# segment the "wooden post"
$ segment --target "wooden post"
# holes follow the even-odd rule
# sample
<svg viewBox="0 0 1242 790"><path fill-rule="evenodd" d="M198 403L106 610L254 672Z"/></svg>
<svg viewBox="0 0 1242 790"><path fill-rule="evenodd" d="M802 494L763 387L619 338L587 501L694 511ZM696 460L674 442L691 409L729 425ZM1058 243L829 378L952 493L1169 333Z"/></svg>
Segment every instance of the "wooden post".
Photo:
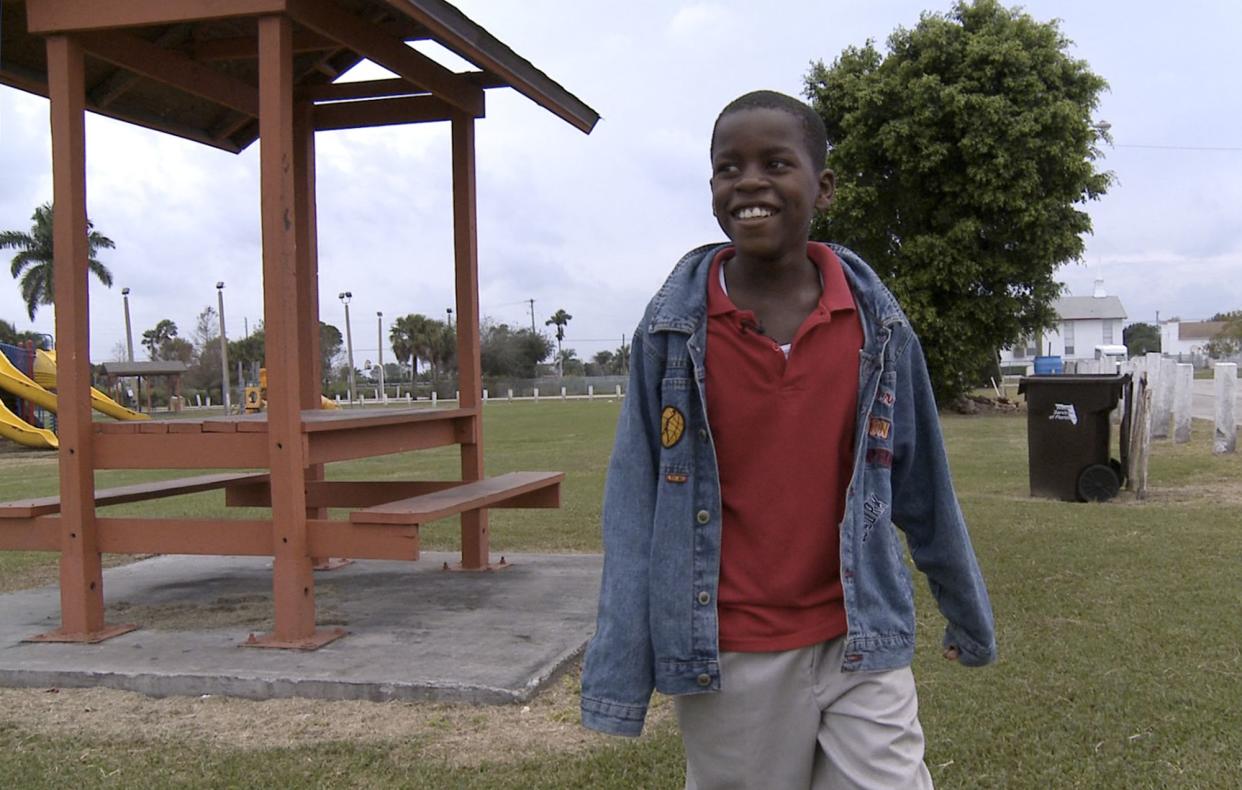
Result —
<svg viewBox="0 0 1242 790"><path fill-rule="evenodd" d="M1175 443L1188 443L1191 438L1193 390L1193 365L1185 363L1178 363L1174 379L1173 400L1173 420L1174 424L1173 439Z"/></svg>
<svg viewBox="0 0 1242 790"><path fill-rule="evenodd" d="M293 127L293 160L296 216L300 219L296 224L296 272L297 292L295 296L298 312L296 322L299 349L304 349L307 370L303 370L300 391L300 407L304 410L320 408L322 372L322 360L320 350L317 255L317 218L315 184L315 143L312 102L300 101L294 104ZM329 570L344 566L349 561L335 561L331 558L314 557L311 564L315 570ZM324 480L324 464L313 464L304 470L307 482ZM328 508L307 508L307 519L328 519Z"/></svg>
<svg viewBox="0 0 1242 790"><path fill-rule="evenodd" d="M475 136L474 119L466 115L454 113L451 124L453 205L457 331L457 353L459 369L459 408L473 410L471 440L461 445L461 472L463 481L475 481L483 478L480 335L479 329ZM461 568L465 570L482 570L488 567L489 549L488 514L485 509L461 514L462 557Z"/></svg>
<svg viewBox="0 0 1242 790"><path fill-rule="evenodd" d="M53 161L53 221L55 324L57 339L57 371L60 406L58 414L61 523L60 587L61 625L60 629L31 638L35 641L96 642L135 629L133 625L106 626L104 619L102 570L95 513L90 389L87 228L84 112L85 108L84 57L80 44L69 36L55 35L47 39L48 81Z"/></svg>
<svg viewBox="0 0 1242 790"><path fill-rule="evenodd" d="M303 272L299 272L298 246L306 219L298 210L309 211L295 164L299 157L294 127L292 32L290 19L280 16L266 16L259 19L260 171L266 349L268 377L268 446L270 462L274 552L273 583L275 626L270 634L247 641L254 646L312 649L345 634L342 629L316 630L313 571L307 538L307 513L305 489L306 458L301 426L302 399L314 370L306 349L300 346L299 320L305 308Z"/></svg>
<svg viewBox="0 0 1242 790"><path fill-rule="evenodd" d="M1236 363L1217 363L1215 367L1215 426L1213 450L1216 454L1232 453L1236 451L1237 433L1235 408L1237 387L1237 371L1238 367Z"/></svg>
<svg viewBox="0 0 1242 790"><path fill-rule="evenodd" d="M1165 357L1160 360L1159 372L1155 385L1152 422L1152 438L1159 439L1169 438L1170 432L1170 422L1172 418L1174 391L1176 382L1178 362L1173 358Z"/></svg>

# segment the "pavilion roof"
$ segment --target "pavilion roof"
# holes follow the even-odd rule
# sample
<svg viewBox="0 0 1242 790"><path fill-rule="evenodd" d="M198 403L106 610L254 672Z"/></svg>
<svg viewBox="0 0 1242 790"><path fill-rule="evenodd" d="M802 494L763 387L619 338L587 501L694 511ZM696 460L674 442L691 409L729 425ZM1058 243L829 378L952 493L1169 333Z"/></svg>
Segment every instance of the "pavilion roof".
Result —
<svg viewBox="0 0 1242 790"><path fill-rule="evenodd" d="M234 152L240 152L258 138L258 91L257 20L261 14L286 13L294 22L295 96L316 102L316 129L448 119L454 113L483 116L483 90L508 86L588 134L599 119L597 112L444 0L159 0L77 3L66 0L0 0L0 83L47 96L47 68L44 35L61 31L77 35L86 52L87 110ZM419 40L433 40L471 64L473 69L456 74L404 43ZM337 79L366 58L399 75L396 79L343 83Z"/></svg>

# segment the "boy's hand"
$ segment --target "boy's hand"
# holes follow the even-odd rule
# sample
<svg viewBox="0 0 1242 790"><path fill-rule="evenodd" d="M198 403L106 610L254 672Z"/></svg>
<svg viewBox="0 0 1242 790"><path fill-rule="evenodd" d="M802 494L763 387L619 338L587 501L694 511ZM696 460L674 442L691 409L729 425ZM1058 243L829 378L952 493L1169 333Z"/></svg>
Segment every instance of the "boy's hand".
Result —
<svg viewBox="0 0 1242 790"><path fill-rule="evenodd" d="M950 661L958 661L960 653L956 646L951 646L946 648L943 654L944 658Z"/></svg>

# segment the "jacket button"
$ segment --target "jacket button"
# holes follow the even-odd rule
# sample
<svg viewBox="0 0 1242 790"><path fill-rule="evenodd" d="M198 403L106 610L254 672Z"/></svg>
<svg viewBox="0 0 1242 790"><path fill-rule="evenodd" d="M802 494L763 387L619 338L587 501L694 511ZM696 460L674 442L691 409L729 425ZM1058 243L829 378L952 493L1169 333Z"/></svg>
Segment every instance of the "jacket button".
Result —
<svg viewBox="0 0 1242 790"><path fill-rule="evenodd" d="M711 598L710 594L706 591L699 591L697 598L698 603L702 605L706 605L710 602Z"/></svg>
<svg viewBox="0 0 1242 790"><path fill-rule="evenodd" d="M701 510L697 512L696 518L697 522L702 525L707 524L710 520L710 513L706 510Z"/></svg>
<svg viewBox="0 0 1242 790"><path fill-rule="evenodd" d="M708 437L707 431L704 427L697 430L700 440L706 441Z"/></svg>
<svg viewBox="0 0 1242 790"><path fill-rule="evenodd" d="M707 687L711 685L712 679L710 675L706 673L704 673L697 676L697 684L701 687Z"/></svg>

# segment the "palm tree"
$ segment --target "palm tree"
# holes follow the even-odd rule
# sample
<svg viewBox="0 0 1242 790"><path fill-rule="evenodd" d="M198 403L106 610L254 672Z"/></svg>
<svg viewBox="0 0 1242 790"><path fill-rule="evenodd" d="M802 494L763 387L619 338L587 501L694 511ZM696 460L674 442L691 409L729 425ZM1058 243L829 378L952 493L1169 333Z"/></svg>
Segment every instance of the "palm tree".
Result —
<svg viewBox="0 0 1242 790"><path fill-rule="evenodd" d="M455 347L454 332L442 321L429 318L421 314L410 314L396 319L390 330L390 340L397 359L403 364L408 364L413 357L414 362L425 362L429 366L433 385L436 383L438 370L451 361Z"/></svg>
<svg viewBox="0 0 1242 790"><path fill-rule="evenodd" d="M158 352L164 349L178 334L178 329L175 323L169 319L161 319L154 328L143 332L141 343L148 348L151 360L156 360Z"/></svg>
<svg viewBox="0 0 1242 790"><path fill-rule="evenodd" d="M33 320L39 306L54 304L53 253L53 205L49 202L36 208L32 217L33 223L29 232L11 230L0 232L0 249L15 249L19 251L11 260L11 274L15 279L20 278L19 287L28 309L28 316ZM97 249L116 247L112 240L93 230L93 223L87 219L88 268L107 286L111 287L113 281L111 273L96 257Z"/></svg>
<svg viewBox="0 0 1242 790"><path fill-rule="evenodd" d="M572 318L564 309L558 309L545 323L545 325L555 325L558 352L557 356L558 364L558 375L563 377L563 366L561 356L561 345L565 335L565 327Z"/></svg>

